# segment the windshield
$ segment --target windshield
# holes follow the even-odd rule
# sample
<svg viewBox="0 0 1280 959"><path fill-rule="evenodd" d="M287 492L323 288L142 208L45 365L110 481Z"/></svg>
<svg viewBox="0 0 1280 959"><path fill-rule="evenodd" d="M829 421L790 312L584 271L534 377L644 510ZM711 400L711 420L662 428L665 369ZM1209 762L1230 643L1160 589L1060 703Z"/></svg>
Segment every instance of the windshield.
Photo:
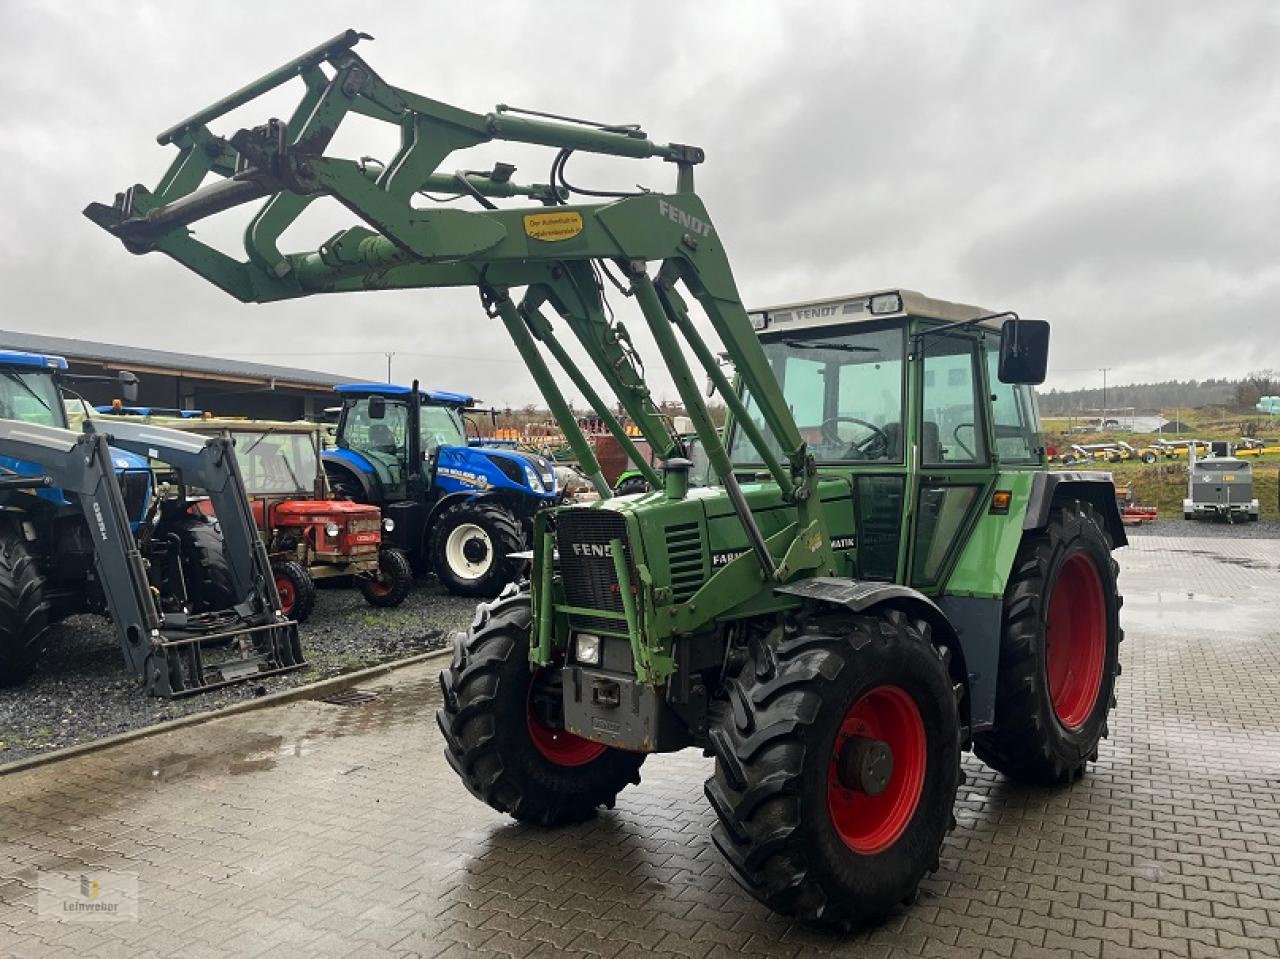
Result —
<svg viewBox="0 0 1280 959"><path fill-rule="evenodd" d="M901 462L902 452L904 328L899 324L887 327L865 326L845 333L822 330L796 331L793 335L762 341L762 347L803 438L819 464L859 462ZM759 463L761 458L735 423L729 451L734 463ZM745 396L748 413L768 440L774 456L783 456L762 420L752 395Z"/></svg>
<svg viewBox="0 0 1280 959"><path fill-rule="evenodd" d="M453 407L425 405L421 408L420 421L421 445L423 452L428 454L441 446L466 446L465 429L458 409Z"/></svg>
<svg viewBox="0 0 1280 959"><path fill-rule="evenodd" d="M246 492L251 495L300 494L311 495L314 490L317 477L317 456L314 433L247 431L235 433L236 457L243 476Z"/></svg>
<svg viewBox="0 0 1280 959"><path fill-rule="evenodd" d="M48 426L65 428L66 424L63 402L57 390L52 376L45 372L35 373L6 370L0 372L0 417Z"/></svg>

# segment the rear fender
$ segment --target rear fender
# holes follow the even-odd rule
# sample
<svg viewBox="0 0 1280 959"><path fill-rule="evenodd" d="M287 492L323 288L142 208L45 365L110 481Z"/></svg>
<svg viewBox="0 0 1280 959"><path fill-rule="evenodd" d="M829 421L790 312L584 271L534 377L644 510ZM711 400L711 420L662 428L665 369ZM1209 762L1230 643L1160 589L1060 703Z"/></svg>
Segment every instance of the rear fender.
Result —
<svg viewBox="0 0 1280 959"><path fill-rule="evenodd" d="M797 597L814 606L848 610L855 613L879 613L895 609L914 620L923 620L930 626L932 644L950 651L949 670L953 684L960 685L964 693L960 701L960 721L966 727L972 727L972 717L970 689L971 681L963 642L947 616L933 600L913 588L897 584L828 577L814 577L797 583L775 588L775 592Z"/></svg>
<svg viewBox="0 0 1280 959"><path fill-rule="evenodd" d="M323 466L327 475L331 481L335 478L340 478L360 489L365 500L371 503L381 503L381 490L376 478L372 473L368 473L352 468L344 459L332 459L327 456L323 460Z"/></svg>
<svg viewBox="0 0 1280 959"><path fill-rule="evenodd" d="M1053 508L1070 499L1077 499L1090 503L1102 516L1114 547L1126 546L1128 542L1116 499L1115 485L1111 473L1087 471L1048 471L1037 473L1034 477L1023 525L1024 531L1042 530L1048 523Z"/></svg>

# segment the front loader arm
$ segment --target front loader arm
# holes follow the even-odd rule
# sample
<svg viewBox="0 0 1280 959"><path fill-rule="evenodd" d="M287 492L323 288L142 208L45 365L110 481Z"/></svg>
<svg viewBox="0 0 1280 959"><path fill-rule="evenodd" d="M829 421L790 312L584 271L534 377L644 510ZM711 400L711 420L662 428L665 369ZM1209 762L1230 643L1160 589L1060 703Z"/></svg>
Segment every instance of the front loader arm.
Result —
<svg viewBox="0 0 1280 959"><path fill-rule="evenodd" d="M705 158L698 147L652 141L639 128L568 120L502 106L487 114L469 112L385 83L352 49L364 35L348 30L161 133L159 141L177 146L179 155L153 192L140 185L118 195L113 205L91 204L84 213L136 253L161 251L242 301L263 302L338 291L474 286L524 353L558 423L577 451L587 446L555 379L533 350L540 341L562 364L567 360L541 307L555 309L655 451L666 459L682 449L658 412L624 327L608 313L602 276L621 274L639 304L704 446L767 575L783 575L750 513L676 333L689 340L700 365L723 390L712 352L700 340L674 287L681 282L702 306L753 397L772 442L756 431L758 453L800 514L802 530L820 519L810 500L815 478L806 448L747 318L720 238L693 185L693 168ZM656 158L676 165L675 192L604 193L610 202L566 203L572 193L601 196L569 186L563 164L575 150L636 159ZM493 140L558 148L549 184L516 185L503 163L486 173L444 167L451 154ZM397 125L401 146L387 162L325 155L342 120L350 112ZM325 196L337 201L360 221L311 251L281 252L279 238L312 202ZM210 122L297 77L303 82L303 96L289 117L221 137L210 132ZM260 204L245 233L245 260L235 260L202 242L188 229L204 217L248 203ZM414 203L419 191L447 190L482 207L470 210ZM616 417L603 417L625 449L635 450ZM499 208L492 198L528 198L538 205ZM609 495L589 455L583 458L602 495ZM829 545L811 548L823 565L830 565ZM517 307L509 291L518 287L527 291ZM209 173L223 179L200 187ZM648 264L658 264L656 285Z"/></svg>

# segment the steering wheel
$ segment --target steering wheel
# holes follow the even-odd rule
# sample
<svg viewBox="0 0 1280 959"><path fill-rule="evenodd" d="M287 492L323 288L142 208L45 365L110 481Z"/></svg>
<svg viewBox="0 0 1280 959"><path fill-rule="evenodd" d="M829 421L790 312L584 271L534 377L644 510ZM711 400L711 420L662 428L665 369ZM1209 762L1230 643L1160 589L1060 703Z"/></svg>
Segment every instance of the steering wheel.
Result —
<svg viewBox="0 0 1280 959"><path fill-rule="evenodd" d="M824 420L820 427L820 432L824 440L831 445L841 444L845 442L834 429L840 422L848 422L863 426L872 431L873 435L861 443L849 443L849 453L856 449L860 451L869 447L872 441L878 438L883 444L887 451L891 445L889 438L882 428L865 420L849 416L838 415Z"/></svg>
<svg viewBox="0 0 1280 959"><path fill-rule="evenodd" d="M975 452L966 445L959 435L960 431L964 429L969 429L974 431L976 442L976 426L972 423L960 423L953 430L953 438L957 444L965 453L968 459L972 461L977 459Z"/></svg>

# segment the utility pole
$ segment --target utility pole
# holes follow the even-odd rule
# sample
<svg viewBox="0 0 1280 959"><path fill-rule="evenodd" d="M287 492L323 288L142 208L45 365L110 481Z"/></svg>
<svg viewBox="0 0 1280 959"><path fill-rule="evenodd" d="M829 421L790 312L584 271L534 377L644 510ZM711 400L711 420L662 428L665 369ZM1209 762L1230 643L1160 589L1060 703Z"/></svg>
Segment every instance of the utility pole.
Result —
<svg viewBox="0 0 1280 959"><path fill-rule="evenodd" d="M1103 377L1102 398L1102 412L1100 425L1102 430L1106 430L1107 410L1107 374L1111 368L1100 368Z"/></svg>
<svg viewBox="0 0 1280 959"><path fill-rule="evenodd" d="M393 352L386 352L385 355L387 359L387 383L392 384L392 360L395 353Z"/></svg>

